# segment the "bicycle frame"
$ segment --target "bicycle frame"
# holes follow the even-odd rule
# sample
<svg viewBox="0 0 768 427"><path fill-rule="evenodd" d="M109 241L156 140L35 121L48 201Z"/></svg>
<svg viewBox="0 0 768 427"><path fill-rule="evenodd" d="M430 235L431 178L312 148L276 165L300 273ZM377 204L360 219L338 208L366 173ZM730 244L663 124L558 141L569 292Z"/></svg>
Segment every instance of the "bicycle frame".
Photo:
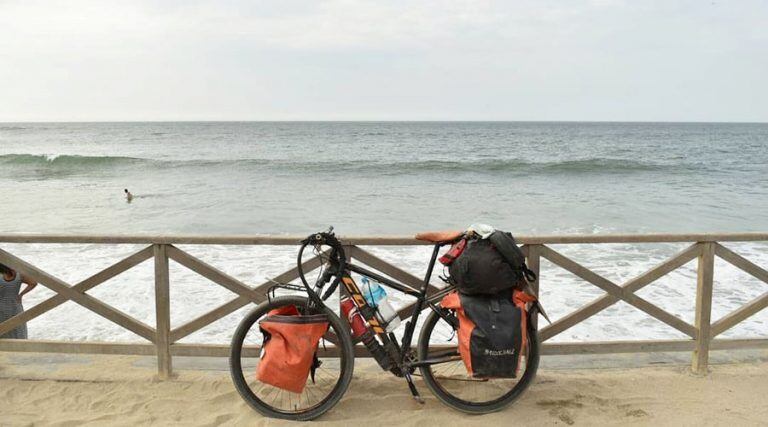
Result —
<svg viewBox="0 0 768 427"><path fill-rule="evenodd" d="M413 336L419 316L426 305L440 316L446 318L445 314L436 306L435 302L454 289L451 285L432 295L428 299L427 295L436 260L440 249L445 244L437 243L434 247L427 271L420 289L416 290L362 267L347 262L341 281L360 312L368 322L372 331L380 338L387 352L392 357L398 357L395 361L400 371L408 371L412 368L456 360L453 355L431 359L426 361L407 360L411 353ZM416 305L413 312L407 321L401 344L397 345L394 334L387 333L383 325L380 325L374 314L376 309L368 305L359 288L351 277L351 271L368 277L387 287L394 289L416 298Z"/></svg>

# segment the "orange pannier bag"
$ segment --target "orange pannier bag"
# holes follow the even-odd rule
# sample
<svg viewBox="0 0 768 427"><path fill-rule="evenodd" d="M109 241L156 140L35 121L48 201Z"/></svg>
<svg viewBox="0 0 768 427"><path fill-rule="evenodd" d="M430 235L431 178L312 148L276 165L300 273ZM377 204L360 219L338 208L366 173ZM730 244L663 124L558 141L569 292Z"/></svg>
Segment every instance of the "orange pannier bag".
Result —
<svg viewBox="0 0 768 427"><path fill-rule="evenodd" d="M508 293L504 296L466 295L453 292L444 297L441 302L441 307L455 310L459 323L459 328L457 333L459 344L459 353L470 376L478 378L514 378L519 371L521 358L525 352L527 343L527 315L526 304L535 301L534 297L516 289L510 298Z"/></svg>
<svg viewBox="0 0 768 427"><path fill-rule="evenodd" d="M310 315L300 315L295 306L287 306L269 312L267 316L258 323L264 336L261 358L255 377L260 381L282 389L296 393L301 393L304 389L310 372L316 365L316 353L320 339L330 327L326 314Z"/></svg>

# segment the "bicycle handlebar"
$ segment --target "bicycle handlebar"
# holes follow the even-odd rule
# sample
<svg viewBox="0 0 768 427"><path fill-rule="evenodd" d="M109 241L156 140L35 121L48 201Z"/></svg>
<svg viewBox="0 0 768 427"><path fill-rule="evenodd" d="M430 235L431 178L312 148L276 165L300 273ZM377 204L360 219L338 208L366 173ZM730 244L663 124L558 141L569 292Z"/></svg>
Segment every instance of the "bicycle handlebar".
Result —
<svg viewBox="0 0 768 427"><path fill-rule="evenodd" d="M304 250L307 246L311 245L318 249L323 245L331 247L329 263L330 265L315 284L319 291L330 279L335 273L335 278L322 297L322 301L331 296L341 282L341 278L346 267L346 256L342 245L333 232L332 225L328 230L310 235L302 241L297 260L299 277L311 298L316 300L315 302L320 303L320 299L312 287L306 280L302 266L302 257Z"/></svg>

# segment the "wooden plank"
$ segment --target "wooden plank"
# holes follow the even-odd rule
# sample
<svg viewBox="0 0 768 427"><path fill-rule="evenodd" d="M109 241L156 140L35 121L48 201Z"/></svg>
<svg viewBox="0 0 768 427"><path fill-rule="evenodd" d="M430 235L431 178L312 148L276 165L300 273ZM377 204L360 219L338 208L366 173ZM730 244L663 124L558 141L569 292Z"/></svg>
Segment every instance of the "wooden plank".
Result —
<svg viewBox="0 0 768 427"><path fill-rule="evenodd" d="M78 342L43 340L32 340L0 339L0 351L11 352L56 353L73 354L94 354L152 356L156 355L156 348L154 344L144 343ZM170 346L172 356L196 357L229 357L231 346L222 344L183 344L175 343ZM332 345L318 347L318 356L323 357L339 357L338 348ZM260 346L247 346L244 352L245 357L260 357ZM355 348L355 357L371 357L364 346L358 344Z"/></svg>
<svg viewBox="0 0 768 427"><path fill-rule="evenodd" d="M212 323L225 317L251 302L250 300L242 297L238 297L206 313L171 330L171 341L174 343Z"/></svg>
<svg viewBox="0 0 768 427"><path fill-rule="evenodd" d="M715 247L715 254L724 260L765 283L768 283L768 271L762 268L722 245L716 244Z"/></svg>
<svg viewBox="0 0 768 427"><path fill-rule="evenodd" d="M259 289L252 289L246 284L223 272L195 257L179 249L172 246L167 246L169 255L173 260L177 262L198 274L220 285L255 304L258 304L268 299L257 291ZM338 343L335 333L329 331L325 336L327 340L333 343Z"/></svg>
<svg viewBox="0 0 768 427"><path fill-rule="evenodd" d="M197 357L229 357L231 349L230 345L210 344L182 344L176 343L172 345L171 351L174 356ZM251 345L243 349L241 357L249 357L258 358L260 355L261 348L255 345ZM318 350L322 350L321 346Z"/></svg>
<svg viewBox="0 0 768 427"><path fill-rule="evenodd" d="M610 295L606 295L595 300L590 303L542 328L539 332L539 337L542 342L546 341L594 315L616 303L620 300Z"/></svg>
<svg viewBox="0 0 768 427"><path fill-rule="evenodd" d="M99 342L77 341L79 342L44 340L32 340L0 339L0 351L15 352L54 353L79 354L102 354L125 355L135 355L154 356L156 353L156 348L154 344L146 343L119 343Z"/></svg>
<svg viewBox="0 0 768 427"><path fill-rule="evenodd" d="M157 348L158 376L161 380L166 380L172 377L172 358L170 350L171 341L170 338L170 313L169 270L167 249L167 245L154 245L155 277L155 296L156 318L156 338L155 343Z"/></svg>
<svg viewBox="0 0 768 427"><path fill-rule="evenodd" d="M153 256L153 250L151 245L141 250L84 280L73 286L72 289L80 293L83 293L108 280L132 268ZM28 322L62 304L69 299L59 294L56 294L19 314L5 321L0 323L0 336L22 324Z"/></svg>
<svg viewBox="0 0 768 427"><path fill-rule="evenodd" d="M353 257L362 263L410 287L415 290L420 290L423 284L423 280L408 272L387 262L367 251L361 248L355 246L350 248L350 252ZM441 288L430 283L428 288L428 292L436 292ZM426 261L430 261L428 257L425 261L426 268Z"/></svg>
<svg viewBox="0 0 768 427"><path fill-rule="evenodd" d="M644 299L634 294L626 295L625 301L655 318L685 334L692 338L696 336L696 332L695 327L674 315L656 306Z"/></svg>
<svg viewBox="0 0 768 427"><path fill-rule="evenodd" d="M419 290L423 284L423 280L381 259L359 247L352 247L351 252L355 259L372 268L377 270L414 289ZM417 303L414 301L406 305L398 310L398 316L402 319L406 319L411 316ZM441 288L431 284L428 287L428 294L440 292Z"/></svg>
<svg viewBox="0 0 768 427"><path fill-rule="evenodd" d="M11 243L66 243L89 244L166 244L229 245L297 245L307 236L245 235L228 235L224 236L198 235L93 235L6 233L0 235L0 242ZM768 241L768 233L753 232L745 233L671 234L667 233L647 234L594 234L514 236L519 244L586 244L609 243L635 243L743 241ZM344 244L355 245L390 246L430 245L433 243L416 240L413 236L339 236Z"/></svg>
<svg viewBox="0 0 768 427"><path fill-rule="evenodd" d="M626 292L631 293L635 292L652 283L665 275L689 262L695 258L700 254L701 250L697 244L693 244L642 274L624 283L622 287ZM619 299L609 295L605 295L595 300L572 313L556 321L540 330L539 335L542 342L547 340L585 320L619 301Z"/></svg>
<svg viewBox="0 0 768 427"><path fill-rule="evenodd" d="M612 243L676 243L730 241L768 241L768 233L722 233L688 234L650 233L646 234L596 234L574 235L549 235L527 236L514 236L518 243L525 244L589 244Z"/></svg>
<svg viewBox="0 0 768 427"><path fill-rule="evenodd" d="M171 331L171 340L175 342L216 321L226 316L247 305L252 303L251 299L240 296L182 325ZM298 277L298 267L293 268L279 275L273 279L265 282L252 289L256 293L260 303L266 300L266 291L277 282L283 283L292 281ZM308 273L319 267L322 260L318 257L313 257L302 264L304 271Z"/></svg>
<svg viewBox="0 0 768 427"><path fill-rule="evenodd" d="M644 273L626 282L623 286L626 292L633 293L652 283L660 278L681 267L699 256L702 251L698 244L692 244Z"/></svg>
<svg viewBox="0 0 768 427"><path fill-rule="evenodd" d="M548 343L542 344L542 355L566 355L589 354L643 353L689 351L693 350L696 343L692 340L645 340L643 341L619 341L597 342L579 343L581 342L567 343Z"/></svg>
<svg viewBox="0 0 768 427"><path fill-rule="evenodd" d="M229 357L231 349L230 345L202 344L173 344L171 353L175 356L200 357ZM338 348L332 345L318 346L318 357L339 357L339 353ZM260 347L256 346L248 346L243 352L241 357L259 358L260 354ZM371 357L366 348L361 345L357 345L354 349L355 357Z"/></svg>
<svg viewBox="0 0 768 427"><path fill-rule="evenodd" d="M21 273L30 277L48 288L124 328L129 330L154 343L155 335L154 329L147 325L89 295L78 292L65 282L49 274L1 249L0 250L0 262L9 266Z"/></svg>
<svg viewBox="0 0 768 427"><path fill-rule="evenodd" d="M718 335L731 328L742 321L755 314L768 306L768 293L766 293L721 319L711 325L710 335L710 339ZM760 267L729 249L719 244L715 244L715 254L719 257L761 281L768 283L768 271Z"/></svg>
<svg viewBox="0 0 768 427"><path fill-rule="evenodd" d="M142 235L138 234L128 235L97 235L45 234L0 234L0 242L11 243L62 243L85 244L171 244L178 245L182 244L203 245L279 245L298 246L306 236L250 235L246 236L178 235Z"/></svg>
<svg viewBox="0 0 768 427"><path fill-rule="evenodd" d="M581 265L546 246L541 246L541 255L552 262L586 281L602 289L615 298L620 299L627 303L674 328L692 337L696 335L695 328L681 319L657 307L646 300L626 290L607 279Z"/></svg>
<svg viewBox="0 0 768 427"><path fill-rule="evenodd" d="M105 354L155 356L156 348L153 344L145 343L72 342L62 341L0 339L0 351L11 352L58 353L79 354ZM542 345L542 355L553 355L607 354L692 351L695 347L695 340L653 340L651 341L621 341L599 342L557 343L546 343ZM176 356L199 357L229 357L230 345L214 344L177 344L171 344L171 355ZM762 349L768 349L768 339L716 339L711 341L709 350ZM371 357L364 346L359 345L355 347L355 357ZM327 345L327 352L320 347L323 357L332 357L338 354L335 347ZM246 353L246 357L258 357L259 347L249 346ZM444 346L439 346L432 347L436 350Z"/></svg>
<svg viewBox="0 0 768 427"><path fill-rule="evenodd" d="M711 309L713 288L713 279L714 257L715 243L701 243L702 248L702 252L699 257L697 276L697 289L695 313L695 325L697 330L696 341L696 347L693 353L692 362L692 370L697 373L702 374L707 373L709 353Z"/></svg>
<svg viewBox="0 0 768 427"><path fill-rule="evenodd" d="M722 350L745 349L768 349L768 339L764 338L759 338L757 339L715 339L710 342L710 350Z"/></svg>
<svg viewBox="0 0 768 427"><path fill-rule="evenodd" d="M167 246L168 256L183 266L240 296L248 299L256 304L263 302L263 297L250 287L237 279L221 271L184 251L173 246Z"/></svg>
<svg viewBox="0 0 768 427"><path fill-rule="evenodd" d="M722 333L762 310L768 307L768 292L765 292L764 294L729 314L723 317L711 325L710 330L710 339Z"/></svg>

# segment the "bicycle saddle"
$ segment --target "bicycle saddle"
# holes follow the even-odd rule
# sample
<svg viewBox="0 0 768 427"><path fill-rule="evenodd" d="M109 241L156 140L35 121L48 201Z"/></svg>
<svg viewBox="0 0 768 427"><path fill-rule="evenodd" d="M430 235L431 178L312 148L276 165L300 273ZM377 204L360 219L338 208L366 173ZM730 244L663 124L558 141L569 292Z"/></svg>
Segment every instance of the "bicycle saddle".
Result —
<svg viewBox="0 0 768 427"><path fill-rule="evenodd" d="M458 239L463 235L463 231L436 231L434 232L428 232L418 233L415 235L415 239L435 243L443 243L452 242Z"/></svg>

